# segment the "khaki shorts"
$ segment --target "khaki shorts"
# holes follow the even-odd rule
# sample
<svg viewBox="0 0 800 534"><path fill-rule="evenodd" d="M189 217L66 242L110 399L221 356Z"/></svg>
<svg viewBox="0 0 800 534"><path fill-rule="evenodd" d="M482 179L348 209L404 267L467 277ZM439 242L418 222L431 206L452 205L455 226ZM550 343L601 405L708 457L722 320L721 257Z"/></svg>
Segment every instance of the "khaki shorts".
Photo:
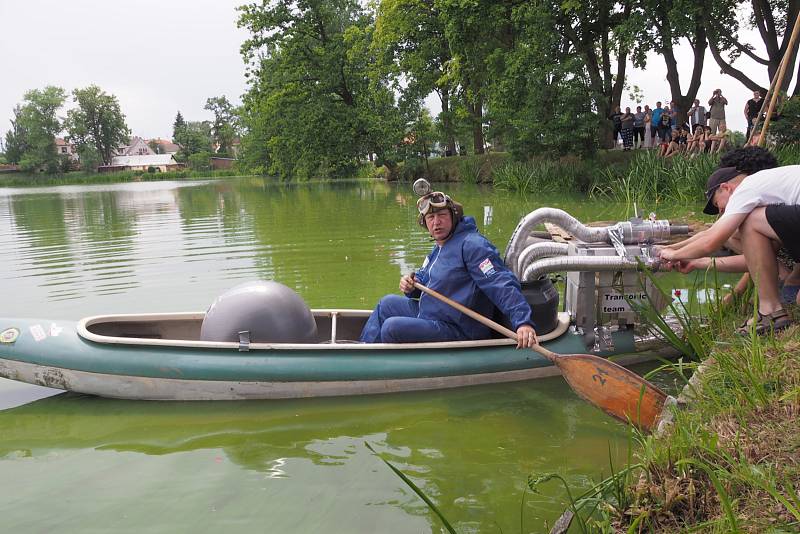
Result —
<svg viewBox="0 0 800 534"><path fill-rule="evenodd" d="M708 126L711 131L711 134L714 135L716 134L720 126L726 126L727 129L726 119L718 119L710 118L709 121Z"/></svg>

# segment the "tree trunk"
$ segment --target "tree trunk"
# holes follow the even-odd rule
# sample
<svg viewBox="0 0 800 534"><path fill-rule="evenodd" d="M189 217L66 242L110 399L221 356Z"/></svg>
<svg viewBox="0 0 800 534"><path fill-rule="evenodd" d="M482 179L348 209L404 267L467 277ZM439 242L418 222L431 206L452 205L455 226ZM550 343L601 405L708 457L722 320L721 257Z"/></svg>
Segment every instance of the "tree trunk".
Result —
<svg viewBox="0 0 800 534"><path fill-rule="evenodd" d="M453 131L452 117L450 116L449 103L449 92L445 89L437 92L441 100L442 112L442 124L446 139L446 149L445 156L447 157L456 155L456 143Z"/></svg>
<svg viewBox="0 0 800 534"><path fill-rule="evenodd" d="M473 103L468 104L468 107L472 116L473 124L472 128L473 134L474 154L482 154L485 152L484 143L484 137L482 127L482 98L476 96Z"/></svg>
<svg viewBox="0 0 800 534"><path fill-rule="evenodd" d="M690 42L694 55L693 68L690 83L686 95L682 94L678 66L673 51L671 35L661 35L663 45L661 52L664 58L667 69L667 80L670 86L672 99L679 105L678 124L687 123L687 112L691 104L695 99L700 86L704 63L705 51L707 47L707 37L705 25L700 23L695 26L693 38L694 42ZM662 10L661 14L662 20L667 21L667 13Z"/></svg>

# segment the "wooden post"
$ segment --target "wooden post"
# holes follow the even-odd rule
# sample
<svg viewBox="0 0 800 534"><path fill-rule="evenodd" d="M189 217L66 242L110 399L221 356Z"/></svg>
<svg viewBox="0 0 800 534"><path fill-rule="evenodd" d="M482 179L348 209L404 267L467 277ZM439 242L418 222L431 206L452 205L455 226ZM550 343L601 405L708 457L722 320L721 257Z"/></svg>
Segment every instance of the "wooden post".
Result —
<svg viewBox="0 0 800 534"><path fill-rule="evenodd" d="M775 88L772 100L770 102L759 139L758 146L764 146L769 125L771 120L771 116L780 93L780 89L789 61L793 54L794 47L800 34L800 15L795 22L790 41L783 58L776 79Z"/></svg>

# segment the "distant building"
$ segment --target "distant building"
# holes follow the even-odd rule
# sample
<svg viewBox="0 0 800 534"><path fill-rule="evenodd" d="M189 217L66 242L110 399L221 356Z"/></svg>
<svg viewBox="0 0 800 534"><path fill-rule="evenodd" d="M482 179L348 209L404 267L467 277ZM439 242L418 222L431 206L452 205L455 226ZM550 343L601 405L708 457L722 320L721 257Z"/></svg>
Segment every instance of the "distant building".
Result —
<svg viewBox="0 0 800 534"><path fill-rule="evenodd" d="M139 137L135 136L130 139L130 144L118 148L116 156L132 156L155 155L155 152L150 148L145 140Z"/></svg>
<svg viewBox="0 0 800 534"><path fill-rule="evenodd" d="M168 140L158 138L147 140L148 146L154 150L156 154L175 154L180 150L180 146Z"/></svg>
<svg viewBox="0 0 800 534"><path fill-rule="evenodd" d="M184 168L183 164L176 162L172 154L151 154L149 155L141 155L117 156L113 157L111 165L103 165L98 168L98 172L107 172L131 170L148 172L152 167L155 172L164 172Z"/></svg>
<svg viewBox="0 0 800 534"><path fill-rule="evenodd" d="M77 151L76 146L62 138L55 138L56 153L60 156L68 156L71 161L77 162L79 158Z"/></svg>
<svg viewBox="0 0 800 534"><path fill-rule="evenodd" d="M210 165L213 170L232 169L234 165L236 160L234 158L210 157Z"/></svg>

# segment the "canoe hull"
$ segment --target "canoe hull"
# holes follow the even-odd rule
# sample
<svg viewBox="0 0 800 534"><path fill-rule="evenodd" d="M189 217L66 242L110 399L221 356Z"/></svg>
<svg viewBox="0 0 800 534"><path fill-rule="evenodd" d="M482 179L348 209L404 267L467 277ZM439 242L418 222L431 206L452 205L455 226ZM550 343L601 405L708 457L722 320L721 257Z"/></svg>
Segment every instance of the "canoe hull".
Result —
<svg viewBox="0 0 800 534"><path fill-rule="evenodd" d="M4 359L0 359L0 376L11 379L47 387L111 398L146 400L225 400L278 399L364 395L443 389L498 383L523 381L560 375L558 368L552 365L510 371L450 376L425 377L398 379L309 381L237 381L193 380L117 375L59 368ZM626 355L614 360L621 365L631 365L653 359L648 355Z"/></svg>
<svg viewBox="0 0 800 534"><path fill-rule="evenodd" d="M204 342L190 341L174 344L166 340L109 338L112 342L97 342L103 336L80 335L81 325L76 322L8 319L0 319L0 332L12 328L20 333L13 341L0 343L0 377L48 387L113 398L152 400L217 400L268 399L375 394L440 389L526 380L558 375L558 369L534 351L517 349L508 339L432 344L382 345L325 344L252 346L243 350L236 344L228 343L204 346ZM652 358L652 353L640 354L631 331L619 331L614 334L614 351L596 352L625 365ZM587 352L582 337L566 330L566 318L562 330L542 344L552 351L563 354ZM161 315L162 322L195 320L191 314Z"/></svg>

